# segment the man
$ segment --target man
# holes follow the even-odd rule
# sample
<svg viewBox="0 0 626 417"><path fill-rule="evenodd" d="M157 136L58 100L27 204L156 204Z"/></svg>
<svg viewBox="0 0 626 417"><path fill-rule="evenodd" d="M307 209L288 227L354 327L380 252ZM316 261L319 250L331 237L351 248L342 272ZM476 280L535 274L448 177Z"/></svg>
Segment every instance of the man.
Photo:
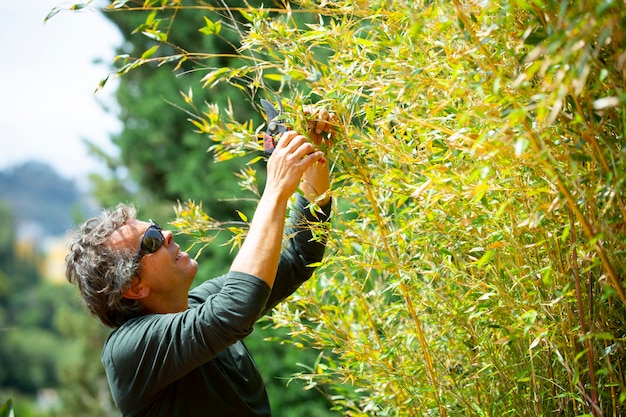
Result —
<svg viewBox="0 0 626 417"><path fill-rule="evenodd" d="M157 224L136 220L134 208L122 205L82 224L73 242L66 260L68 280L78 287L88 309L106 325L114 329L105 343L102 359L114 400L124 416L238 416L271 416L271 411L264 384L253 360L242 341L252 331L255 321L291 294L313 274L311 264L322 260L325 245L312 237L311 222L326 222L330 213L329 172L323 154L317 147L330 130L334 116L323 110L313 110L315 121L309 124L309 134L314 144L298 132L290 131L281 136L267 166L267 182L246 237L227 274L208 281L189 291L199 266L174 242L171 231L162 230ZM299 195L287 230L288 242L281 251L288 202L299 184L306 199ZM323 212L314 214L307 207L308 201L316 201Z"/></svg>

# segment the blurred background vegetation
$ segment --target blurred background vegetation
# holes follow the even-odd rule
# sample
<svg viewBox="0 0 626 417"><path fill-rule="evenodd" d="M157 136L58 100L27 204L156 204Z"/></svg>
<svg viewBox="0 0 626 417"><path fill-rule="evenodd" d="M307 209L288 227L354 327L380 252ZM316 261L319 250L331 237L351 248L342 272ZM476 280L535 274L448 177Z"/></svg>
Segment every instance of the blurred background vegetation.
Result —
<svg viewBox="0 0 626 417"><path fill-rule="evenodd" d="M222 230L206 223L204 212L218 220L240 220L237 209L250 217L264 175L255 136L260 124L257 99L283 97L290 124L299 126L301 104L316 101L340 114L336 142L328 155L333 168L335 209L328 254L315 279L259 326L250 343L267 380L276 415L333 415L366 416L621 416L626 414L626 298L623 287L626 262L626 93L626 8L623 1L510 0L506 1L295 1L291 3L213 2L164 0L116 1L106 14L127 36L116 60L123 131L113 139L121 154L115 158L92 146L93 154L109 163L110 175L93 178L98 204L134 201L145 218L172 220L193 241L217 235L217 242L202 251L200 276L209 277L222 271L230 261L230 246L245 229ZM36 366L30 378L49 378L65 414L114 415L97 357L105 333L71 303L72 297L60 295L68 304L54 309L56 318L44 342L71 343L51 366ZM31 301L42 306L32 276L23 300L4 283L5 318L18 316L8 310ZM2 344L26 342L28 325L8 324L9 331ZM38 389L14 376L4 391L32 394ZM29 343L20 351L44 362L45 355ZM30 313L30 323L43 319L40 314ZM15 260L13 245L7 244L7 255ZM263 358L286 358L265 363Z"/></svg>

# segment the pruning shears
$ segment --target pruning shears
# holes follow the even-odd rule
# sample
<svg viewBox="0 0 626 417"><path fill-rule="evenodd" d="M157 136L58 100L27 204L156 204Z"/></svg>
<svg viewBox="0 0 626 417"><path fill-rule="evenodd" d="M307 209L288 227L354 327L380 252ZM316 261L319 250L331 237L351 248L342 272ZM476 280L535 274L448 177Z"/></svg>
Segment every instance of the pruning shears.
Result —
<svg viewBox="0 0 626 417"><path fill-rule="evenodd" d="M261 98L260 102L265 112L267 122L267 126L266 130L263 134L263 146L265 154L269 156L274 150L276 143L276 137L280 134L287 132L289 130L280 117L284 110L283 104L279 101L279 105L280 109L276 109L270 102Z"/></svg>

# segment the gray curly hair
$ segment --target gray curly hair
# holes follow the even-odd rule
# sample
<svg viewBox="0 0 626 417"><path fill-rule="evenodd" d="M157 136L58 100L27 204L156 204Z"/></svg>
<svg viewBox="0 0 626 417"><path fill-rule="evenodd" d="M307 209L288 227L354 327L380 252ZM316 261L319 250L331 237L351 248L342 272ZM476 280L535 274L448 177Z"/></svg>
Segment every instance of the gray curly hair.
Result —
<svg viewBox="0 0 626 417"><path fill-rule="evenodd" d="M134 277L137 273L139 265L135 255L130 249L114 250L109 247L106 242L108 237L117 229L128 221L136 217L136 209L132 206L120 204L113 210L104 210L100 217L90 219L83 223L77 231L70 245L70 251L66 258L66 276L69 282L77 286L84 302L89 311L108 327L117 328L131 318L141 315L143 307L137 300L133 300L123 297L124 291L129 288Z"/></svg>

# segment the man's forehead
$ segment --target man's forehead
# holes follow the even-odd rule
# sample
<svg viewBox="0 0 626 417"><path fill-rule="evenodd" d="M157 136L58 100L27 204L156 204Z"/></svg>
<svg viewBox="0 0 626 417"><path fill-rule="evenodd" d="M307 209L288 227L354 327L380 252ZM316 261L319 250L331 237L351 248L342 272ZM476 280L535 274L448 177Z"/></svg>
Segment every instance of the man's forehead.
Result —
<svg viewBox="0 0 626 417"><path fill-rule="evenodd" d="M115 230L107 239L108 246L114 249L129 248L135 247L150 223L137 220L138 219L131 219Z"/></svg>

